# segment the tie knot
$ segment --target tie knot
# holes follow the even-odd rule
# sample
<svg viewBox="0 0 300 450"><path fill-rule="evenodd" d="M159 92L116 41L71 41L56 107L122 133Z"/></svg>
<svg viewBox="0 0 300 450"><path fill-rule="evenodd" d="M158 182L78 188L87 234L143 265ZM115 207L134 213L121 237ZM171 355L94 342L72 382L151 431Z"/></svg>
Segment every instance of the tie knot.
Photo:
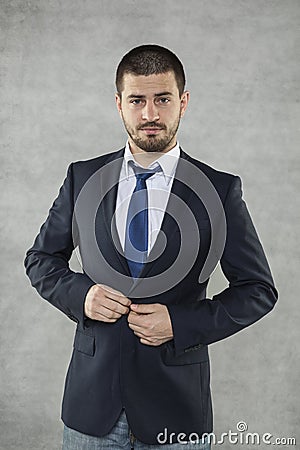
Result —
<svg viewBox="0 0 300 450"><path fill-rule="evenodd" d="M145 181L156 173L161 172L162 170L160 166L157 167L153 169L145 169L131 164L132 167L136 177L137 181Z"/></svg>
<svg viewBox="0 0 300 450"><path fill-rule="evenodd" d="M139 181L145 181L156 173L157 172L150 171L146 171L148 172L139 173L135 173L136 179Z"/></svg>

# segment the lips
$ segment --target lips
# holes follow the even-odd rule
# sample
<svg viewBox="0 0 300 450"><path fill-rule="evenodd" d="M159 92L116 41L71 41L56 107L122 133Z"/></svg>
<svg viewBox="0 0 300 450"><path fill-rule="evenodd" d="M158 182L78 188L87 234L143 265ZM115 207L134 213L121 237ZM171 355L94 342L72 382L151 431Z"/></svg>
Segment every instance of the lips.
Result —
<svg viewBox="0 0 300 450"><path fill-rule="evenodd" d="M144 127L146 128L141 128L141 130L145 132L147 134L155 134L159 133L162 129L163 128L153 127L146 127L148 128Z"/></svg>

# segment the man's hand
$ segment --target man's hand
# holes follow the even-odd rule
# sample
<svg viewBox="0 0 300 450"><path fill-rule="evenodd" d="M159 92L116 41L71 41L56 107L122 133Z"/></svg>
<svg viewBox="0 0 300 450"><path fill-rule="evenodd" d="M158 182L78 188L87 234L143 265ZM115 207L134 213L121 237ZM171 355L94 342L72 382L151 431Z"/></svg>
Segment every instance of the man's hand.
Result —
<svg viewBox="0 0 300 450"><path fill-rule="evenodd" d="M105 285L95 284L89 290L85 298L84 309L85 314L88 318L99 321L112 323L117 321L121 316L128 313L131 302L129 299L120 292L113 289Z"/></svg>
<svg viewBox="0 0 300 450"><path fill-rule="evenodd" d="M158 346L172 339L173 337L173 333L172 326L167 307L161 304L131 304L128 319L129 327L133 330L135 335L139 337L142 344L154 346Z"/></svg>

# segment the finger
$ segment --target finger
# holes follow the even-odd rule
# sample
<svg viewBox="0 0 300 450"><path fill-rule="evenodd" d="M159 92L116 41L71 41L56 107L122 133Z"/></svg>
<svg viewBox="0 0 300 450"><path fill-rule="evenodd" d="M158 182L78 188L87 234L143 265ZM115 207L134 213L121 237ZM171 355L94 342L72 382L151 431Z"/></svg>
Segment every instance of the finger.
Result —
<svg viewBox="0 0 300 450"><path fill-rule="evenodd" d="M100 314L110 319L119 319L122 315L122 313L115 311L105 307L104 305L101 305L100 308L99 308L94 311L98 314Z"/></svg>
<svg viewBox="0 0 300 450"><path fill-rule="evenodd" d="M129 324L130 329L136 334L136 335L141 336L149 337L149 331L142 328L142 327L131 324Z"/></svg>
<svg viewBox="0 0 300 450"><path fill-rule="evenodd" d="M162 339L160 338L162 337L158 334L154 334L153 330L145 328L131 324L129 324L130 329L133 331L136 336L147 339L149 341L154 341Z"/></svg>
<svg viewBox="0 0 300 450"><path fill-rule="evenodd" d="M119 303L122 305L123 305L128 307L131 303L130 299L128 299L125 295L118 291L108 286L100 284L98 284L99 287L106 297Z"/></svg>
<svg viewBox="0 0 300 450"><path fill-rule="evenodd" d="M156 312L158 308L157 309L158 305L156 304L131 304L130 307L130 309L136 313L141 314L150 314Z"/></svg>
<svg viewBox="0 0 300 450"><path fill-rule="evenodd" d="M161 345L162 342L159 340L154 341L143 338L141 338L140 341L142 344L150 346L157 346Z"/></svg>
<svg viewBox="0 0 300 450"><path fill-rule="evenodd" d="M112 310L100 304L99 305L93 304L92 307L87 309L88 317L95 320L102 320L98 318L100 317L99 316L107 318L107 319L111 319L116 320L120 318L122 314L118 312Z"/></svg>
<svg viewBox="0 0 300 450"><path fill-rule="evenodd" d="M114 323L119 319L117 318L112 318L106 317L106 316L99 313L97 313L97 315L94 320L108 323Z"/></svg>
<svg viewBox="0 0 300 450"><path fill-rule="evenodd" d="M132 325L139 327L143 329L151 329L153 328L153 324L149 319L147 315L133 313L131 310L128 316L128 322L131 326Z"/></svg>
<svg viewBox="0 0 300 450"><path fill-rule="evenodd" d="M128 323L134 325L142 326L143 318L142 316L131 311L130 311L128 315Z"/></svg>
<svg viewBox="0 0 300 450"><path fill-rule="evenodd" d="M121 304L116 301L106 297L99 299L98 306L99 307L103 306L104 307L114 312L116 312L120 314L127 314L129 311L129 307Z"/></svg>
<svg viewBox="0 0 300 450"><path fill-rule="evenodd" d="M139 338L141 338L149 341L151 340L150 337L151 336L149 336L143 332L139 331L134 331L134 334Z"/></svg>
<svg viewBox="0 0 300 450"><path fill-rule="evenodd" d="M120 317L108 317L107 315L103 314L100 312L93 312L89 317L93 320L110 323L113 323L117 321Z"/></svg>

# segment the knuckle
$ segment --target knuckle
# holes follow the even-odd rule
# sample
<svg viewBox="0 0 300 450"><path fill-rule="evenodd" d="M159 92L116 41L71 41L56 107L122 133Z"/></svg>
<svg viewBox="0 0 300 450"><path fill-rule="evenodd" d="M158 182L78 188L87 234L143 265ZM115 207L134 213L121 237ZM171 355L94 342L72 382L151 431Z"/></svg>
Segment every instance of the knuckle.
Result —
<svg viewBox="0 0 300 450"><path fill-rule="evenodd" d="M114 318L115 316L115 315L114 311L108 310L105 312L105 316L110 319Z"/></svg>
<svg viewBox="0 0 300 450"><path fill-rule="evenodd" d="M148 320L146 320L144 324L144 327L148 330L146 331L150 332L154 330L154 324L152 323Z"/></svg>
<svg viewBox="0 0 300 450"><path fill-rule="evenodd" d="M92 294L92 298L95 298L99 293L99 287L98 285L94 285L92 288L91 292Z"/></svg>
<svg viewBox="0 0 300 450"><path fill-rule="evenodd" d="M120 314L119 313L115 311L111 311L110 318L114 319L118 319L120 316Z"/></svg>
<svg viewBox="0 0 300 450"><path fill-rule="evenodd" d="M127 307L122 307L121 310L122 315L123 314L127 314L129 312L129 308Z"/></svg>
<svg viewBox="0 0 300 450"><path fill-rule="evenodd" d="M123 307L129 307L131 302L126 298L123 296L119 296L117 300L119 304Z"/></svg>
<svg viewBox="0 0 300 450"><path fill-rule="evenodd" d="M114 317L110 318L109 317L108 322L113 323L115 323L117 320L117 318L112 318Z"/></svg>
<svg viewBox="0 0 300 450"><path fill-rule="evenodd" d="M100 303L102 308L105 309L113 310L112 309L112 307L108 299L104 298L102 298Z"/></svg>
<svg viewBox="0 0 300 450"><path fill-rule="evenodd" d="M151 326L151 325L148 320L144 320L143 323L143 327L147 330L149 330Z"/></svg>
<svg viewBox="0 0 300 450"><path fill-rule="evenodd" d="M124 309L119 303L115 302L112 305L113 312L114 311L122 313Z"/></svg>

